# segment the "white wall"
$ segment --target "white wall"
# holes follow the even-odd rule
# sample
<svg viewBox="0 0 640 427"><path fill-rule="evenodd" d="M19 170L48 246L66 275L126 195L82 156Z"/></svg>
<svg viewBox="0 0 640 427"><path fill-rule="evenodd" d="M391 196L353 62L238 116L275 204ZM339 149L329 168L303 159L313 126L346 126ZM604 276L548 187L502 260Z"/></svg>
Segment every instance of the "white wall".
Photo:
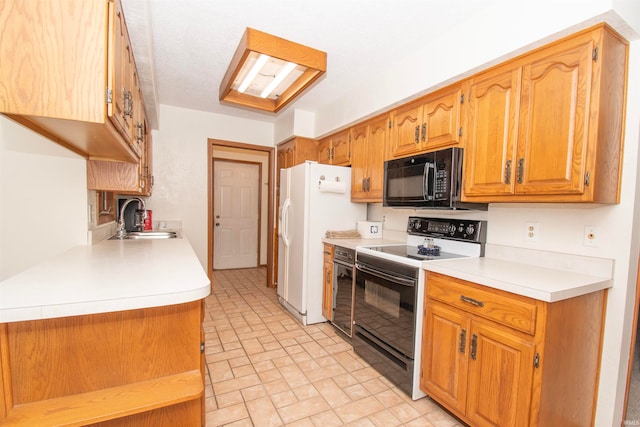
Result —
<svg viewBox="0 0 640 427"><path fill-rule="evenodd" d="M88 219L87 204L86 162L83 158L0 115L0 281L7 278L73 246L86 244Z"/></svg>
<svg viewBox="0 0 640 427"><path fill-rule="evenodd" d="M324 135L395 105L453 82L505 59L544 44L550 39L554 39L602 20L601 14L613 22L620 20L615 13L608 12L611 8L611 0L586 0L577 2L569 0L544 0L534 2L516 1L498 1L484 2L483 6L472 19L460 22L437 38L416 40L416 48L412 55L396 62L391 62L383 69L372 69L370 74L361 76L359 87L354 87L342 97L327 105L317 112L316 123L316 136ZM624 12L632 17L640 13L640 2L628 2Z"/></svg>
<svg viewBox="0 0 640 427"><path fill-rule="evenodd" d="M207 184L208 138L266 146L273 146L274 127L272 123L249 120L169 106L160 105L160 129L152 132L153 142L153 171L155 178L155 185L152 196L148 199L147 207L153 210L154 222L165 220L171 221L176 220L182 221L183 236L188 239L204 268L207 269L207 219L208 205Z"/></svg>

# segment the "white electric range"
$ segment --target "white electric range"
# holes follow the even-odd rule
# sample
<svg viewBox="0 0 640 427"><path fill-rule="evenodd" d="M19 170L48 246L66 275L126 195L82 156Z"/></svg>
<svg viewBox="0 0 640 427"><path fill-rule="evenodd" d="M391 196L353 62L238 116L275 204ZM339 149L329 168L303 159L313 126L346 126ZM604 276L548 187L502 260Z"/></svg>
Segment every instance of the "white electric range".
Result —
<svg viewBox="0 0 640 427"><path fill-rule="evenodd" d="M423 304L425 291L424 268L426 263L438 262L465 257L483 257L486 238L486 221L414 217L409 217L406 244L382 245L358 247L356 253L356 272L355 283L353 345L356 352L387 378L415 400L425 395L419 388L421 335L423 318Z"/></svg>

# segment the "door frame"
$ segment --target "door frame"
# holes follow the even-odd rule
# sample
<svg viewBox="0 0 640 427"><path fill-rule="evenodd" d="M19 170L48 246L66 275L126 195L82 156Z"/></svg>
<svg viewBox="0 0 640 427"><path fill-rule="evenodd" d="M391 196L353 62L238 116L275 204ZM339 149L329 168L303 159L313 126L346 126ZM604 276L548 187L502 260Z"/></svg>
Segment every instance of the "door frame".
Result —
<svg viewBox="0 0 640 427"><path fill-rule="evenodd" d="M257 266L260 266L262 235L262 201L263 203L262 190L263 182L262 175L262 163L256 162L232 159L212 157L212 165L216 162L222 162L246 165L250 165L257 166L258 170L258 189L257 194L258 200L257 207L258 211L257 226ZM214 189L215 189L215 165L212 168L212 173L214 177L211 182ZM215 197L213 197L214 203L212 203L212 214L215 207ZM211 243L215 244L215 238L213 238ZM215 256L215 250L213 250L211 255ZM213 232L213 236L215 236L215 232ZM268 247L267 249L267 255L268 253Z"/></svg>
<svg viewBox="0 0 640 427"><path fill-rule="evenodd" d="M273 288L275 282L273 268L273 251L275 227L274 196L274 191L275 147L264 146L209 138L207 141L208 147L208 158L207 162L208 174L207 188L208 204L208 238L207 261L207 271L211 284L212 290L214 285L213 276L213 210L213 152L216 147L229 147L259 152L264 152L268 153L268 173L269 179L268 183L267 230L267 263L266 286Z"/></svg>

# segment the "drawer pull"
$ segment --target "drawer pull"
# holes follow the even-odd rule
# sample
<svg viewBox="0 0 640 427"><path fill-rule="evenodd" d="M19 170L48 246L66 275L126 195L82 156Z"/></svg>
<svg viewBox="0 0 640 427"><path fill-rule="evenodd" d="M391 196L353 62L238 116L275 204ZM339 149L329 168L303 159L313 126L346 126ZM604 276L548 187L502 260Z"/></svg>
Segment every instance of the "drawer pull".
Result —
<svg viewBox="0 0 640 427"><path fill-rule="evenodd" d="M471 304L478 307L483 307L484 305L484 303L480 301L461 295L460 298L461 301Z"/></svg>

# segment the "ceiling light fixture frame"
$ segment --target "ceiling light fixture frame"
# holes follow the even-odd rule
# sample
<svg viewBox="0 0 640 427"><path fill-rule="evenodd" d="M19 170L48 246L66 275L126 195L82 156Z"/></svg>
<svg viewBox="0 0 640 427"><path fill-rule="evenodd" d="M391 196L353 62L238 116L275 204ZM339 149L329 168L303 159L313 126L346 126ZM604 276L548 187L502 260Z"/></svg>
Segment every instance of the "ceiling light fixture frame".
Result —
<svg viewBox="0 0 640 427"><path fill-rule="evenodd" d="M251 28L246 29L219 88L219 101L276 113L292 101L326 72L326 64L327 54L319 50L297 43ZM266 55L276 59L293 63L305 68L301 75L287 88L274 99L270 98L263 98L246 93L242 93L232 87L248 58L253 52Z"/></svg>

